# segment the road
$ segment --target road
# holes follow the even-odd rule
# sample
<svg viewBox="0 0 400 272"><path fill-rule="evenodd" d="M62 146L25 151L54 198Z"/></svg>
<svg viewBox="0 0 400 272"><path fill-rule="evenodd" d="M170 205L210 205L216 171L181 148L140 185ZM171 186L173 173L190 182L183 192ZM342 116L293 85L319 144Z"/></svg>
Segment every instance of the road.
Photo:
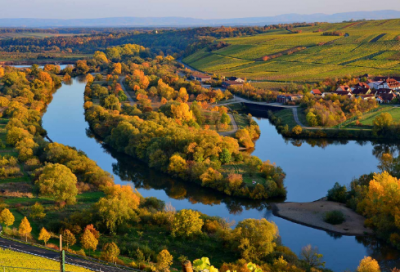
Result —
<svg viewBox="0 0 400 272"><path fill-rule="evenodd" d="M123 83L123 82L126 77L127 76L121 76L119 80L119 82L121 86L121 87L123 90L129 101L131 106L134 106L135 105L135 101L134 100L130 95L126 89Z"/></svg>
<svg viewBox="0 0 400 272"><path fill-rule="evenodd" d="M28 253L39 256L52 259L59 259L60 253L49 250L42 248L29 245L0 237L0 247L4 248L8 248L12 250ZM69 255L66 255L66 263L80 266L96 271L118 272L127 271L133 271L129 269L122 269L117 267L109 266L104 264L98 263L80 258Z"/></svg>

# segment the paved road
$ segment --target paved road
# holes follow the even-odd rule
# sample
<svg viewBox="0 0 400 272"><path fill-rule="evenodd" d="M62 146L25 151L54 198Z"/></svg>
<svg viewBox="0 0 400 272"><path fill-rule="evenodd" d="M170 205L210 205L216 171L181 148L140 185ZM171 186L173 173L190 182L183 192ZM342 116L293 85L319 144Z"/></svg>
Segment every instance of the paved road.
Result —
<svg viewBox="0 0 400 272"><path fill-rule="evenodd" d="M8 248L12 250L18 251L22 251L28 253L52 259L57 259L60 257L60 253L45 249L29 245L0 237L0 247L4 248ZM119 267L114 267L94 262L76 257L67 255L66 259L66 263L75 265L82 266L95 271L106 271L115 272L132 271L132 270L117 268Z"/></svg>
<svg viewBox="0 0 400 272"><path fill-rule="evenodd" d="M123 82L126 77L127 76L121 76L119 80L119 82L121 86L121 87L123 90L129 101L131 106L134 106L135 105L135 101L134 100L130 95L126 89L123 83Z"/></svg>

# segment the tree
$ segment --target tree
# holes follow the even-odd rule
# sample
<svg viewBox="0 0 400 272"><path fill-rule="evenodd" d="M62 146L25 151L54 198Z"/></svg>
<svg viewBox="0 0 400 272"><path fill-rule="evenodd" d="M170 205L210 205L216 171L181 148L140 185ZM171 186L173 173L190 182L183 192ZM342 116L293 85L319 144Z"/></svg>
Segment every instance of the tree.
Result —
<svg viewBox="0 0 400 272"><path fill-rule="evenodd" d="M38 187L41 195L50 196L54 197L57 201L66 201L67 204L72 204L76 202L76 196L78 192L76 185L77 183L77 179L76 177L69 168L61 164L56 163L56 164L49 163L41 170L43 170L41 174L38 179L35 183Z"/></svg>
<svg viewBox="0 0 400 272"><path fill-rule="evenodd" d="M309 126L313 127L318 125L318 121L317 117L313 112L309 111L306 116L306 119Z"/></svg>
<svg viewBox="0 0 400 272"><path fill-rule="evenodd" d="M101 255L102 256L104 260L114 263L118 257L120 253L120 251L117 245L113 242L109 243L106 243L103 247Z"/></svg>
<svg viewBox="0 0 400 272"><path fill-rule="evenodd" d="M298 135L302 133L302 127L300 125L296 125L296 126L292 128L292 133L296 135Z"/></svg>
<svg viewBox="0 0 400 272"><path fill-rule="evenodd" d="M3 210L0 215L0 222L6 225L6 226L10 226L14 224L15 219L12 213L7 208Z"/></svg>
<svg viewBox="0 0 400 272"><path fill-rule="evenodd" d="M276 245L275 241L278 236L278 229L276 225L272 222L270 222L263 218L259 220L255 219L246 219L240 222L233 231L233 238L231 242L233 245L233 247L239 251L244 259L254 261L258 261L265 257L273 251Z"/></svg>
<svg viewBox="0 0 400 272"><path fill-rule="evenodd" d="M201 229L204 223L204 222L200 217L200 213L196 211L185 209L183 209L176 214L174 219L172 223L172 235L175 235L188 237L193 235L202 233Z"/></svg>
<svg viewBox="0 0 400 272"><path fill-rule="evenodd" d="M167 251L169 250L163 249L157 256L157 269L160 271L169 271L170 266L173 262L173 256Z"/></svg>
<svg viewBox="0 0 400 272"><path fill-rule="evenodd" d="M361 260L359 265L357 269L357 272L381 272L380 267L377 261L372 258L368 256L369 257L363 257L365 258Z"/></svg>
<svg viewBox="0 0 400 272"><path fill-rule="evenodd" d="M226 164L230 162L231 160L231 154L228 149L224 148L223 148L219 158L220 158L220 161L224 164Z"/></svg>
<svg viewBox="0 0 400 272"><path fill-rule="evenodd" d="M63 240L64 241L65 241L67 245L67 250L71 244L71 246L74 245L76 243L76 239L74 235L70 230L66 229L65 229L62 234Z"/></svg>
<svg viewBox="0 0 400 272"><path fill-rule="evenodd" d="M323 255L318 253L318 249L319 248L315 247L313 249L311 245L306 245L308 246L303 247L301 251L301 259L305 261L311 268L318 268L323 267L325 266L325 262L322 262Z"/></svg>
<svg viewBox="0 0 400 272"><path fill-rule="evenodd" d="M194 118L193 117L192 113L189 108L188 104L184 103L179 103L178 105L174 105L174 104L171 105L171 109L172 117L179 120L184 121L189 121Z"/></svg>
<svg viewBox="0 0 400 272"><path fill-rule="evenodd" d="M46 215L44 212L44 208L40 203L36 202L31 208L31 212L30 216L33 218L43 219Z"/></svg>
<svg viewBox="0 0 400 272"><path fill-rule="evenodd" d="M86 77L86 82L88 83L92 83L94 81L94 77L90 74L87 74Z"/></svg>
<svg viewBox="0 0 400 272"><path fill-rule="evenodd" d="M114 74L118 75L122 73L122 67L121 63L114 63L113 66L113 74Z"/></svg>
<svg viewBox="0 0 400 272"><path fill-rule="evenodd" d="M21 236L25 236L26 241L27 243L27 238L30 233L31 233L32 229L32 228L27 218L25 217L24 217L21 222L19 226L19 227L18 231Z"/></svg>
<svg viewBox="0 0 400 272"><path fill-rule="evenodd" d="M105 188L106 197L101 198L96 205L100 216L106 225L110 232L114 232L117 226L125 221L130 219L136 216L135 211L134 211L138 206L140 202L140 199L137 193L133 191L130 186L113 185Z"/></svg>
<svg viewBox="0 0 400 272"><path fill-rule="evenodd" d="M384 134L387 129L391 126L393 119L391 114L386 112L385 112L383 113L382 113L374 119L373 124L373 131L375 135L380 135Z"/></svg>
<svg viewBox="0 0 400 272"><path fill-rule="evenodd" d="M85 230L88 229L91 233L92 231L92 233L96 239L99 239L100 236L100 232L98 231L94 228L93 224L89 224L91 225L87 225L85 229Z"/></svg>
<svg viewBox="0 0 400 272"><path fill-rule="evenodd" d="M231 121L231 120L228 114L227 113L223 113L221 116L220 122L225 125L228 125Z"/></svg>
<svg viewBox="0 0 400 272"><path fill-rule="evenodd" d="M105 53L100 51L96 51L94 54L93 58L97 61L101 63L101 64L104 63L108 63L108 61L107 57Z"/></svg>
<svg viewBox="0 0 400 272"><path fill-rule="evenodd" d="M103 101L102 106L108 109L115 110L120 110L120 102L118 98L113 94L104 99L104 103Z"/></svg>
<svg viewBox="0 0 400 272"><path fill-rule="evenodd" d="M47 231L43 226L42 228L39 235L38 240L43 241L45 244L46 247L47 241L51 238L51 234L48 232Z"/></svg>
<svg viewBox="0 0 400 272"><path fill-rule="evenodd" d="M85 229L84 233L81 237L81 243L84 249L90 250L91 248L94 252L96 250L98 243L98 241L93 234L89 229Z"/></svg>

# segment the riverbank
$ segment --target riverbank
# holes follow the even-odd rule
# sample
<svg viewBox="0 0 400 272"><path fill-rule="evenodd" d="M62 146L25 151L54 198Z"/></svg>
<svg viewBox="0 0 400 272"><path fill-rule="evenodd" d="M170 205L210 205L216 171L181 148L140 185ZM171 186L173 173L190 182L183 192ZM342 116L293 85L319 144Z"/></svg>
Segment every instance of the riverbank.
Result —
<svg viewBox="0 0 400 272"><path fill-rule="evenodd" d="M271 203L274 215L291 221L297 223L314 228L332 232L336 234L352 236L363 236L373 234L372 230L364 226L365 218L347 207L342 203L328 201L324 198L313 202L299 203L294 202L276 203ZM332 211L340 211L344 214L345 220L342 224L334 225L325 222L323 218L326 213Z"/></svg>

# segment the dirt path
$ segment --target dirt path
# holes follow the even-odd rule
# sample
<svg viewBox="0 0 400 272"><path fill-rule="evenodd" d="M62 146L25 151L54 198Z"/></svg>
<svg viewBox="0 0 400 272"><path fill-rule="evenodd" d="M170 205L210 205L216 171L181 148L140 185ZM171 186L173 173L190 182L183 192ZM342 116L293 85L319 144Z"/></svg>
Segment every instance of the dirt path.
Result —
<svg viewBox="0 0 400 272"><path fill-rule="evenodd" d="M317 200L319 201L304 203L297 203L293 202L277 203L272 204L273 208L273 212L275 215L296 223L311 227L328 231L339 234L353 236L363 236L367 234L372 234L372 230L368 228L364 227L365 218L345 206L345 204L324 200ZM325 222L323 218L326 212L334 211L339 210L344 214L345 220L342 224L334 225Z"/></svg>
<svg viewBox="0 0 400 272"><path fill-rule="evenodd" d="M135 101L134 100L130 95L126 89L123 83L123 82L126 77L127 76L121 76L119 80L119 82L121 86L121 87L123 90L129 101L131 106L134 106L135 105Z"/></svg>
<svg viewBox="0 0 400 272"><path fill-rule="evenodd" d="M232 114L228 113L229 116L231 120L232 130L229 131L219 132L218 133L223 136L228 136L234 134L238 131L238 126L234 117Z"/></svg>

